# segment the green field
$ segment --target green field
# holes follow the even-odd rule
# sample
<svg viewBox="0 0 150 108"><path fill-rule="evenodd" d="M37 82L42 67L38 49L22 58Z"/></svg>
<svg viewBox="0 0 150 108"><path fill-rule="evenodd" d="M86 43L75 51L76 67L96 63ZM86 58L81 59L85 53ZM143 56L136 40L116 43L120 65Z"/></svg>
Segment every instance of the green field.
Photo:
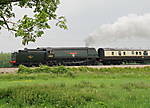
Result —
<svg viewBox="0 0 150 108"><path fill-rule="evenodd" d="M0 67L12 67L10 63L9 62L11 59L11 54L9 53L0 53Z"/></svg>
<svg viewBox="0 0 150 108"><path fill-rule="evenodd" d="M66 68L62 66L60 67L56 67L50 68L46 66L42 66L39 68L27 68L23 66L20 66L19 73L15 74L6 74L0 75L0 108L150 108L150 67L140 68L114 68L96 69L83 67L79 68Z"/></svg>

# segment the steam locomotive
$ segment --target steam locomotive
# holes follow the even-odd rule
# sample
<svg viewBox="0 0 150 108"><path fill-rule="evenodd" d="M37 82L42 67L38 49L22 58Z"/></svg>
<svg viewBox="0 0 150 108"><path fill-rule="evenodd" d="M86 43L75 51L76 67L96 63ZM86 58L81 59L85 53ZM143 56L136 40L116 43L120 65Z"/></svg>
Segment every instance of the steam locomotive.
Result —
<svg viewBox="0 0 150 108"><path fill-rule="evenodd" d="M24 50L20 50L17 52L12 53L12 58L10 62L11 63L15 66L17 66L21 64L27 66L32 66L47 65L51 66L60 65L68 65L66 66L73 65L95 65L99 64L108 65L117 65L129 63L149 63L150 61L150 50L145 50L127 49L121 49L103 48L98 48L98 50L94 49L96 48L80 47L72 47L64 48L66 47L58 48L47 47L45 48L29 49L25 48Z"/></svg>

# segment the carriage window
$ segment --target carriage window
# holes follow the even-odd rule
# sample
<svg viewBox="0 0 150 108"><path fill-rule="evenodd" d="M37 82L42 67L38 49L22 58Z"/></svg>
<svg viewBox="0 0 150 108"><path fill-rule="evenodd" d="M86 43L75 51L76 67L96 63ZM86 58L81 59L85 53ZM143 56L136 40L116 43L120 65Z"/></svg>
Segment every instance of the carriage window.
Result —
<svg viewBox="0 0 150 108"><path fill-rule="evenodd" d="M140 53L139 51L139 55L142 55L141 51Z"/></svg>
<svg viewBox="0 0 150 108"><path fill-rule="evenodd" d="M112 52L112 55L114 55L114 52Z"/></svg>
<svg viewBox="0 0 150 108"><path fill-rule="evenodd" d="M134 51L132 51L132 54L134 54Z"/></svg>
<svg viewBox="0 0 150 108"><path fill-rule="evenodd" d="M126 52L123 52L124 55L126 55Z"/></svg>
<svg viewBox="0 0 150 108"><path fill-rule="evenodd" d="M138 55L138 52L136 52L136 55Z"/></svg>
<svg viewBox="0 0 150 108"><path fill-rule="evenodd" d="M148 52L146 51L144 51L143 55L147 56L148 54Z"/></svg>

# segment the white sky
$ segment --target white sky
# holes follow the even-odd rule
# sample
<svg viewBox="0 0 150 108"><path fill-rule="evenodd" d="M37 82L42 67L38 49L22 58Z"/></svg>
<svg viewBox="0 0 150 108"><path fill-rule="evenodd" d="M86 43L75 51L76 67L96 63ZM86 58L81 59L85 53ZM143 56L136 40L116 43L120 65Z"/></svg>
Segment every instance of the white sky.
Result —
<svg viewBox="0 0 150 108"><path fill-rule="evenodd" d="M0 51L3 52L10 52L15 51L19 49L23 49L25 47L32 48L48 46L48 47L55 46L55 47L62 46L85 46L85 40L89 35L92 32L96 29L103 24L109 24L115 22L119 17L126 16L129 14L137 14L142 15L140 14L150 13L150 6L149 8L150 1L148 0L61 0L62 2L58 10L59 15L63 15L67 18L69 30L63 30L56 27L54 27L51 29L46 31L45 35L41 38L40 38L34 43L30 43L29 45L25 46L21 45L21 39L17 38L15 38L13 34L5 30L1 30L0 33ZM16 18L21 17L22 13L26 13L30 14L30 11L25 10L21 10L18 8L16 8L15 11L18 15Z"/></svg>

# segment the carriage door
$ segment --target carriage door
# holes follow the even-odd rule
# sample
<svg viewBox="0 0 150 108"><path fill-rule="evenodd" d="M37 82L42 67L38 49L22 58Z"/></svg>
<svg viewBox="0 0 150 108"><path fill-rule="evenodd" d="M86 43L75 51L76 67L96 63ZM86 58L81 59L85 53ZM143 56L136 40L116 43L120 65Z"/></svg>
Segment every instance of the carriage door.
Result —
<svg viewBox="0 0 150 108"><path fill-rule="evenodd" d="M118 55L121 56L121 51L118 51Z"/></svg>

